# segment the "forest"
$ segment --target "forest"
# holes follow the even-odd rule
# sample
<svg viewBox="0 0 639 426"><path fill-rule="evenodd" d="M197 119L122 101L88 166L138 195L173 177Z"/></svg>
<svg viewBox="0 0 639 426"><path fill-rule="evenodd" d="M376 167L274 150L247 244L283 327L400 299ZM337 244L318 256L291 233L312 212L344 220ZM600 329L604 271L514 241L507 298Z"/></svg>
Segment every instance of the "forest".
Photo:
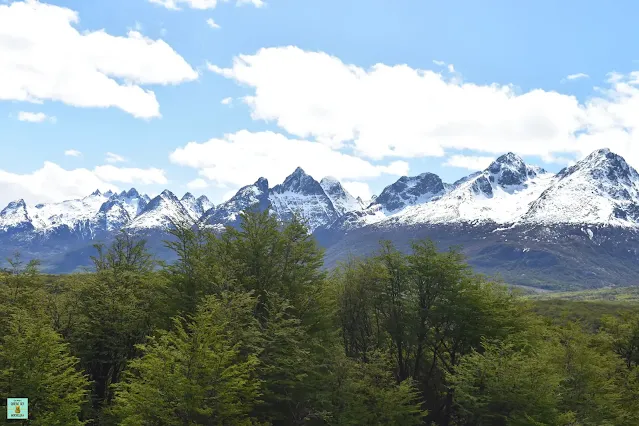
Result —
<svg viewBox="0 0 639 426"><path fill-rule="evenodd" d="M382 240L375 255L365 258L351 258L332 271L323 270L323 252L298 218L283 225L265 212L251 211L242 214L242 225L219 234L176 224L165 244L178 258L170 264L157 261L142 240L122 232L110 245L97 245L91 271L55 277L38 272L38 262L22 262L17 254L0 275L0 424L19 424L4 418L7 397L29 397L29 420L22 423L29 426L126 425L131 426L400 425L637 425L639 417L639 313L634 307L619 309L613 304L592 311L586 301L537 300L523 296L502 283L472 272L458 249L440 250L432 241L416 241L408 254Z"/></svg>

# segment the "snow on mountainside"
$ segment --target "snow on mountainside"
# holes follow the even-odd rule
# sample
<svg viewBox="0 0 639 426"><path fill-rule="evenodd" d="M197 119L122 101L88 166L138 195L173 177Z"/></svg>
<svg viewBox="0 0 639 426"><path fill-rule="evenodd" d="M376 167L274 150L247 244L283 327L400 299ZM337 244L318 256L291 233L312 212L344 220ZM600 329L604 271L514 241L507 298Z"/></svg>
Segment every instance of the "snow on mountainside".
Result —
<svg viewBox="0 0 639 426"><path fill-rule="evenodd" d="M516 221L527 211L529 207L553 181L553 175L538 167L526 165L521 158L511 153L499 157L485 170L455 183L452 190L443 196L430 202L411 206L389 219L389 223L415 224L419 223L480 222L511 223Z"/></svg>
<svg viewBox="0 0 639 426"><path fill-rule="evenodd" d="M592 153L581 161L570 167L564 169L557 174L554 184L550 187L536 200L523 218L527 222L537 223L592 224L602 224L626 227L639 225L639 175L636 170L629 166L623 158L607 149L601 149Z"/></svg>
<svg viewBox="0 0 639 426"><path fill-rule="evenodd" d="M141 213L126 226L127 229L136 230L165 230L171 227L173 222L180 223L193 223L195 222L188 210L172 192L168 190L164 190L161 194L152 199L146 206Z"/></svg>
<svg viewBox="0 0 639 426"><path fill-rule="evenodd" d="M380 222L398 213L411 206L429 202L439 198L448 192L454 186L444 183L437 175L430 173L423 173L417 176L411 177L404 176L394 183L384 188L380 195L373 197L368 207L362 210L353 210L345 214L332 224L332 228L346 230Z"/></svg>
<svg viewBox="0 0 639 426"><path fill-rule="evenodd" d="M331 201L336 211L340 214L344 214L350 211L362 210L365 206L363 201L359 197L357 198L353 197L342 185L338 180L332 177L325 177L320 181L320 185Z"/></svg>
<svg viewBox="0 0 639 426"><path fill-rule="evenodd" d="M432 173L423 173L414 177L404 176L394 183L386 187L375 200L376 204L380 205L383 210L391 214L411 205L426 203L442 195L446 192L446 188L440 177Z"/></svg>
<svg viewBox="0 0 639 426"><path fill-rule="evenodd" d="M90 195L80 199L69 200L58 203L38 204L32 208L28 207L29 214L32 220L35 230L44 233L49 233L59 228L68 227L68 229L74 229L79 226L83 227L91 222L99 211L101 207L113 194L110 190L104 194L99 191L96 191Z"/></svg>
<svg viewBox="0 0 639 426"><path fill-rule="evenodd" d="M27 207L24 200L20 199L9 203L0 213L0 231L19 230L29 230L33 229L32 221L28 214Z"/></svg>
<svg viewBox="0 0 639 426"><path fill-rule="evenodd" d="M473 173L450 184L443 182L436 174L424 173L411 177L403 176L366 203L348 193L337 179L326 177L318 182L299 167L280 184L270 189L266 178L259 178L254 184L243 187L229 200L215 206L204 196L198 198L187 192L181 200L168 190L151 200L134 189L117 193L97 191L83 198L33 206L26 205L22 200L13 201L0 212L0 233L25 235L33 233L56 238L59 233L76 233L83 238L95 238L113 233L120 229L166 229L173 220L195 222L217 228L239 224L239 213L254 205L261 210L269 209L279 220L286 221L296 214L306 221L311 231L325 229L338 233L375 224L382 227L421 224L467 223L527 224L597 224L623 226L639 226L639 174L620 157L602 148L576 164L554 175L538 167L525 164L521 158L512 153L500 156L485 170Z"/></svg>
<svg viewBox="0 0 639 426"><path fill-rule="evenodd" d="M180 200L181 204L186 208L190 215L192 219L196 221L200 219L205 212L210 209L213 205L206 196L201 196L196 198L188 191Z"/></svg>
<svg viewBox="0 0 639 426"><path fill-rule="evenodd" d="M264 210L268 208L268 190L269 192L268 181L264 178L260 178L253 184L242 187L233 197L225 202L206 211L199 221L206 226L216 227L237 224L239 220L239 213L255 205L259 206L260 210Z"/></svg>
<svg viewBox="0 0 639 426"><path fill-rule="evenodd" d="M269 200L271 204L271 211L282 221L290 220L295 214L299 215L302 220L306 221L309 230L313 231L318 228L330 224L338 218L340 214L333 204L330 198L325 192L322 186L314 179L298 167L282 184L276 186L269 191Z"/></svg>

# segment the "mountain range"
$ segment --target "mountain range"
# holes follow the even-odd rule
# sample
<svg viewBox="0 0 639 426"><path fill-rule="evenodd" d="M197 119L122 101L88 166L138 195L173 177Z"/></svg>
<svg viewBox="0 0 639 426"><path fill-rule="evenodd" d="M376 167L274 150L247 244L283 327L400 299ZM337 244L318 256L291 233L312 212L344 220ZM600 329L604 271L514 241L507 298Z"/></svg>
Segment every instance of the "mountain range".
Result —
<svg viewBox="0 0 639 426"><path fill-rule="evenodd" d="M39 258L48 272L70 272L88 264L92 243L109 240L122 229L142 234L157 247L161 256L169 256L158 247L172 221L186 221L221 230L226 226L238 226L240 212L256 204L284 222L298 213L326 249L325 264L329 268L350 255L367 254L375 250L379 239L391 239L401 249L407 249L413 239L425 237L432 238L443 248L461 244L470 264L478 271L490 274L499 273L508 283L548 289L584 288L639 284L639 174L620 156L607 149L600 149L556 174L526 163L517 155L509 152L497 158L485 170L473 173L453 183L447 183L435 174L426 172L412 177L404 176L382 190L380 194L367 201L352 196L336 178L326 177L318 182L299 167L280 184L271 187L264 177L242 188L229 200L215 206L204 196L196 197L188 192L180 198L167 189L153 199L133 189L117 193L96 191L84 198L30 206L20 199L9 203L0 213L0 254L6 257L19 250L25 258Z"/></svg>

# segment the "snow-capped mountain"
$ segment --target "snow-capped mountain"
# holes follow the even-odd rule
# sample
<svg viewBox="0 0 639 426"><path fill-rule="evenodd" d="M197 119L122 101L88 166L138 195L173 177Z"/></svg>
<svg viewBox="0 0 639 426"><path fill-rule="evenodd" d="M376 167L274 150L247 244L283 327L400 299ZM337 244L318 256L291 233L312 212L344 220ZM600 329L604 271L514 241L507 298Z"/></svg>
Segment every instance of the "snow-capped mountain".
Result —
<svg viewBox="0 0 639 426"><path fill-rule="evenodd" d="M365 206L363 200L359 197L355 198L346 190L338 180L332 177L325 177L320 181L320 185L331 201L336 211L341 215L351 211L356 211L363 210Z"/></svg>
<svg viewBox="0 0 639 426"><path fill-rule="evenodd" d="M444 195L427 203L414 204L388 219L395 223L411 224L420 223L481 222L491 222L503 224L517 222L528 210L530 206L554 181L554 175L538 167L526 165L522 159L515 154L509 153L499 157L483 171L461 180L450 186L450 190Z"/></svg>
<svg viewBox="0 0 639 426"><path fill-rule="evenodd" d="M140 195L136 189L133 188L128 191L122 191L121 193L112 195L101 206L93 221L96 231L113 232L118 231L126 226L143 211L150 201L149 195Z"/></svg>
<svg viewBox="0 0 639 426"><path fill-rule="evenodd" d="M542 223L599 224L629 227L639 226L639 175L636 170L629 166L623 158L607 149L602 149L594 152L578 163L559 172L550 187L537 198L526 213L523 219L528 222Z"/></svg>
<svg viewBox="0 0 639 426"><path fill-rule="evenodd" d="M440 177L432 173L423 173L414 177L404 176L394 183L386 187L375 200L375 204L379 205L387 214L391 214L412 205L421 204L426 203L441 196L447 192L448 185L444 184Z"/></svg>
<svg viewBox="0 0 639 426"><path fill-rule="evenodd" d="M233 197L217 206L211 208L205 212L199 221L206 226L215 227L221 227L225 225L236 225L239 221L239 213L257 205L261 211L268 209L269 203L268 197L269 193L269 184L267 179L263 178L259 178L254 184L242 187Z"/></svg>
<svg viewBox="0 0 639 426"><path fill-rule="evenodd" d="M201 196L197 198L188 191L180 200L182 204L188 211L192 219L196 221L200 219L205 212L214 206L206 196Z"/></svg>
<svg viewBox="0 0 639 426"><path fill-rule="evenodd" d="M0 232L32 231L34 229L31 218L30 219L25 201L21 199L9 203L0 213Z"/></svg>
<svg viewBox="0 0 639 426"><path fill-rule="evenodd" d="M144 209L124 228L137 231L152 230L165 230L171 227L175 223L196 223L190 212L172 192L168 190L164 190L161 194L150 200Z"/></svg>
<svg viewBox="0 0 639 426"><path fill-rule="evenodd" d="M152 199L134 189L117 193L97 191L83 198L32 206L19 199L0 210L0 251L4 254L20 249L42 259L54 251L59 255L74 249L83 252L95 240L107 240L122 229L160 236L175 222L191 223L222 230L227 226L238 226L240 212L255 206L262 211L267 210L279 220L287 221L297 214L327 249L327 264L331 265L349 252L362 253L372 249L381 237L405 243L410 238L432 237L441 242L464 245L468 250L470 262L486 273L504 263L516 262L508 268L513 271L526 270L524 275L509 275L510 281L530 284L541 266L546 272L563 263L580 278L575 282L591 282L598 285L606 280L627 280L639 275L639 266L635 269L628 264L639 265L639 174L621 157L603 148L555 175L525 162L513 152L500 156L484 170L472 173L451 184L428 172L400 178L366 201L353 197L336 178L326 177L319 182L299 167L281 183L271 188L265 177L243 187L227 201L214 206L206 197L187 193L179 200L169 189ZM595 262L613 255L609 263L617 272L609 273L603 268L587 271ZM580 257L585 255L586 249L591 263L584 264ZM554 279L560 268L552 276L540 275L540 280ZM73 263L73 255L69 253L64 268ZM54 271L56 259L49 261ZM570 244L564 251L562 244Z"/></svg>
<svg viewBox="0 0 639 426"><path fill-rule="evenodd" d="M295 214L299 215L301 219L305 221L310 231L330 224L341 215L334 206L333 202L320 183L307 174L299 166L293 173L286 178L282 184L277 185L269 191L270 210L281 220L286 221L292 219ZM344 198L348 198L345 193ZM343 200L339 200L343 205ZM340 208L345 207L341 204Z"/></svg>

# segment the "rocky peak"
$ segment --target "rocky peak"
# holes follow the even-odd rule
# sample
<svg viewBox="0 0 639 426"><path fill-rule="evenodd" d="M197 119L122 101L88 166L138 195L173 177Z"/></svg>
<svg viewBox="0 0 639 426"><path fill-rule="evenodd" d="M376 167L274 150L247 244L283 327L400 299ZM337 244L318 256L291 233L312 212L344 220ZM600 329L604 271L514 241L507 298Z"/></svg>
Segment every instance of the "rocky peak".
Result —
<svg viewBox="0 0 639 426"><path fill-rule="evenodd" d="M31 219L28 213L26 204L22 198L11 202L0 212L0 229L5 230L12 228L14 229L19 228L24 229L25 226L32 228Z"/></svg>
<svg viewBox="0 0 639 426"><path fill-rule="evenodd" d="M274 187L273 190L276 193L292 192L307 195L319 195L324 193L324 191L318 182L310 176L304 172L303 168L297 167L294 172L285 179L283 183Z"/></svg>
<svg viewBox="0 0 639 426"><path fill-rule="evenodd" d="M540 173L545 171L537 167L528 166L520 156L510 152L499 157L489 165L485 171L486 177L491 183L495 183L502 186L522 185L529 179L536 177Z"/></svg>
<svg viewBox="0 0 639 426"><path fill-rule="evenodd" d="M360 210L363 208L363 202L352 196L335 177L325 177L320 181L320 185L333 204L338 213L343 214L349 211Z"/></svg>
<svg viewBox="0 0 639 426"><path fill-rule="evenodd" d="M414 177L403 176L394 183L386 187L374 200L374 202L390 212L397 211L407 206L421 203L429 201L436 197L444 194L446 190L443 182L440 177L435 174L426 172Z"/></svg>
<svg viewBox="0 0 639 426"><path fill-rule="evenodd" d="M196 201L196 200L193 194L189 192L186 192L181 199L181 201L190 200Z"/></svg>

